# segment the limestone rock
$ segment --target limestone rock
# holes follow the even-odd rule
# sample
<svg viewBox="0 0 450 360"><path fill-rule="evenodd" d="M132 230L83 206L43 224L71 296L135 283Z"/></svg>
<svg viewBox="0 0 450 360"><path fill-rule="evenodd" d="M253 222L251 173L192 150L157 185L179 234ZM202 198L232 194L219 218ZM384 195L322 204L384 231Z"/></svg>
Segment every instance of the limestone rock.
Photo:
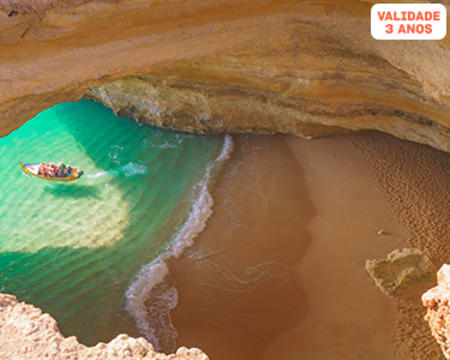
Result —
<svg viewBox="0 0 450 360"><path fill-rule="evenodd" d="M43 314L41 310L31 305L20 302L13 295L0 294L0 359L12 359L31 360L50 358L54 360L72 359L85 360L83 359L148 360L208 360L208 356L198 349L188 349L184 347L179 348L176 354L168 355L155 352L153 346L143 338L132 338L125 334L119 335L108 344L100 343L93 347L87 347L79 343L74 336L66 338L61 334L54 319L49 314Z"/></svg>
<svg viewBox="0 0 450 360"><path fill-rule="evenodd" d="M366 260L365 269L370 274L378 288L387 295L392 295L398 290L414 284L433 282L435 269L429 258L420 249L408 248L394 250L384 259Z"/></svg>
<svg viewBox="0 0 450 360"><path fill-rule="evenodd" d="M450 265L443 265L437 275L438 285L425 293L422 297L422 302L425 307L427 307L427 312L425 319L429 324L433 336L439 344L446 359L450 359L450 306L449 302L450 298Z"/></svg>
<svg viewBox="0 0 450 360"><path fill-rule="evenodd" d="M111 0L7 0L0 2L0 126L0 137L10 132L40 111L57 103L79 99L90 89L87 96L94 97L121 114L126 114L150 124L195 132L287 133L309 137L315 137L356 130L375 129L450 152L450 37L440 41L376 41L370 35L370 8L375 1L335 0L300 1L234 0L219 2L212 0L173 1Z"/></svg>

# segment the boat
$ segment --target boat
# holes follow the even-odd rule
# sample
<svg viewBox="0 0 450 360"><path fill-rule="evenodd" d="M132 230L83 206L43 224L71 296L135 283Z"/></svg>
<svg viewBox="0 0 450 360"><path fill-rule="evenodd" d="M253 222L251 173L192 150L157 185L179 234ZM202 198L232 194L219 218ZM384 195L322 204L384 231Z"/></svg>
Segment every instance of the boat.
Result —
<svg viewBox="0 0 450 360"><path fill-rule="evenodd" d="M52 181L61 181L65 182L74 181L80 178L83 173L84 172L77 168L73 168L70 176L62 177L45 177L41 175L39 175L39 168L41 164L42 163L28 163L24 164L23 162L20 162L20 165L24 173L38 178L43 180Z"/></svg>

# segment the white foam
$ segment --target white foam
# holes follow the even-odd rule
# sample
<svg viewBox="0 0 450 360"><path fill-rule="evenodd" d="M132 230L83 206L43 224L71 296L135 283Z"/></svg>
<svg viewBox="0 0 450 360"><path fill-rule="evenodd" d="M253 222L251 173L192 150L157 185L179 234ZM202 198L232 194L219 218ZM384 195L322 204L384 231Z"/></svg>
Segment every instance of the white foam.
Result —
<svg viewBox="0 0 450 360"><path fill-rule="evenodd" d="M99 172L98 172L94 174L90 174L85 176L85 178L98 178L109 174L108 173L107 171L101 171Z"/></svg>
<svg viewBox="0 0 450 360"><path fill-rule="evenodd" d="M140 175L144 174L148 172L148 168L145 166L139 163L135 162L130 162L125 165L121 166L118 170L118 171L126 176Z"/></svg>
<svg viewBox="0 0 450 360"><path fill-rule="evenodd" d="M165 251L150 263L142 267L131 286L126 290L126 309L134 318L138 327L157 350L175 351L175 340L178 334L171 321L170 312L178 304L178 294L175 288L165 289L156 294L156 288L161 285L169 272L166 262L168 258L179 257L185 249L191 246L194 240L205 227L207 220L212 214L213 199L208 190L208 186L211 180L212 172L226 160L228 159L233 148L233 142L231 136L226 135L224 141L221 152L216 159L208 164L204 175L200 181L194 188L194 192L198 194L193 203L187 220L177 232ZM147 310L146 301L152 306L151 312ZM160 343L165 337L164 344ZM154 309L155 305L159 308Z"/></svg>
<svg viewBox="0 0 450 360"><path fill-rule="evenodd" d="M126 164L115 169L111 169L106 171L101 171L94 174L90 174L85 176L85 178L97 178L109 175L114 175L114 176L122 174L128 177L137 175L141 175L145 174L149 171L147 167L139 163L135 162L130 162Z"/></svg>

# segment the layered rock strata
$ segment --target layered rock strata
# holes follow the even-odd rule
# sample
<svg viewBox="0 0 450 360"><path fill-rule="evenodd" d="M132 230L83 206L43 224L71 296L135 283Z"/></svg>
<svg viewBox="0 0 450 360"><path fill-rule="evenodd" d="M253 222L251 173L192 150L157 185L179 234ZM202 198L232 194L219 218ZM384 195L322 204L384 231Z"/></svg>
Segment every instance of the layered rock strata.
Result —
<svg viewBox="0 0 450 360"><path fill-rule="evenodd" d="M438 285L425 293L422 297L422 302L425 307L427 307L427 312L425 319L429 324L433 336L439 344L446 359L450 359L450 306L449 302L450 298L450 265L443 265L437 275Z"/></svg>
<svg viewBox="0 0 450 360"><path fill-rule="evenodd" d="M117 0L0 0L0 136L4 136L44 109L60 102L77 100L85 95L103 102L119 114L129 115L150 124L193 132L289 133L309 137L322 136L352 130L375 129L450 152L450 37L440 41L376 41L370 37L369 16L372 0L278 0L177 1ZM16 333L23 342L23 333L10 324L15 312L3 311L1 340L6 346ZM13 304L14 300L8 297L1 304L1 309L22 308ZM130 341L140 349L152 349L139 340ZM24 343L10 351L28 351L29 346ZM73 345L83 352L86 348L69 338ZM50 335L56 324L49 325ZM450 1L442 0L448 9ZM42 349L51 349L42 344Z"/></svg>
<svg viewBox="0 0 450 360"><path fill-rule="evenodd" d="M50 358L55 360L64 359L111 359L123 360L127 359L134 360L138 359L147 360L208 360L207 356L201 351L196 349L179 348L175 355L166 355L155 352L154 348L143 338L135 339L123 334L118 336L107 344L100 343L93 347L87 347L81 344L73 336L66 338L61 334L54 319L49 314L43 314L41 310L25 303L20 303L13 295L0 294L0 359L45 359Z"/></svg>
<svg viewBox="0 0 450 360"><path fill-rule="evenodd" d="M370 7L374 1L340 0L299 1L233 0L218 3L212 0L183 2L131 0L88 0L69 2L58 0L0 1L0 136L12 131L41 110L59 102L79 99L91 88L97 89L87 93L120 113L129 115L150 124L195 132L223 132L288 133L310 137L328 135L346 130L374 129L450 151L450 49L450 40L432 41L375 41L370 34Z"/></svg>

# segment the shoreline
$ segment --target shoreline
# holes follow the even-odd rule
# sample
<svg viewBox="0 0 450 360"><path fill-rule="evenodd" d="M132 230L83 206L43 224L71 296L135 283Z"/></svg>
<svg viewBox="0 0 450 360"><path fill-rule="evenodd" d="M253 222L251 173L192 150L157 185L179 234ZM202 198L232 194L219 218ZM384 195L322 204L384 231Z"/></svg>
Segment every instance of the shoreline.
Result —
<svg viewBox="0 0 450 360"><path fill-rule="evenodd" d="M450 204L449 194L450 156L424 146L399 140L381 133L369 132L310 141L287 135L267 136L236 136L232 155L211 186L210 178L214 163L224 161L230 153L226 140L218 157L210 162L198 187L204 189L191 205L193 209L206 206L209 217L195 228L198 232L183 235L182 229L188 229L192 217L198 222L195 211L190 212L188 219L174 237L180 236L188 242L170 244L169 250L173 256L163 255L165 273L158 279L165 280L155 287L157 294L150 300L143 300L144 311L152 313L154 302L165 305L168 311L155 314L171 326L177 341L173 346L198 347L214 359L271 360L301 358L312 360L346 359L439 360L442 355L423 317L425 311L421 304L421 295L431 287L431 283L414 285L395 297L384 296L376 287L364 268L364 260L383 257L394 249L411 246L419 248L430 255L436 266L447 257L445 237ZM210 200L202 202L202 195Z"/></svg>
<svg viewBox="0 0 450 360"><path fill-rule="evenodd" d="M280 145L280 137L235 136L235 149L217 181L213 194L215 202L214 211L206 227L196 240L193 246L175 261L170 262L170 282L178 289L179 305L172 312L173 323L179 332L177 344L197 342L199 338L203 340L199 346L214 359L251 359L269 340L273 333L286 329L305 316L307 303L304 292L295 275L295 265L307 250L310 240L305 224L312 216L313 207L299 208L291 200L293 196L309 199L303 188L291 186L289 178L301 178L301 169L297 166L291 167L294 163L288 149ZM264 176L268 171L289 174L286 182L280 177L273 178ZM296 236L292 237L290 232L283 233L278 227L295 228ZM292 215L287 220L278 209L292 209ZM264 146L267 141L273 146ZM277 245L272 241L277 236ZM272 194L277 194L277 199L273 198ZM305 306L296 306L297 302Z"/></svg>
<svg viewBox="0 0 450 360"><path fill-rule="evenodd" d="M229 157L233 149L233 141L230 135L226 135L223 140L221 151L215 159L210 161L201 179L190 192L198 191L192 202L192 206L185 222L173 235L164 251L149 263L143 266L135 276L134 280L125 293L125 307L129 314L135 319L136 325L157 350L163 350L167 352L175 351L175 340L177 336L177 332L172 323L169 312L178 305L178 298L177 289L173 287L165 287L165 279L169 273L167 262L170 259L179 257L185 249L190 247L197 236L204 229L209 218L212 214L213 198L208 190L214 180L214 173L220 171L223 164ZM147 311L149 307L157 313L156 319L151 311ZM146 305L153 302L157 304Z"/></svg>
<svg viewBox="0 0 450 360"><path fill-rule="evenodd" d="M235 149L214 187L214 211L193 245L175 260L168 260L170 270L166 282L177 289L179 303L170 313L179 335L176 345L197 346L215 359L289 359L294 356L317 360L348 358L411 360L411 345L403 345L399 322L409 318L408 326L416 326L422 314L403 313L396 300L381 294L364 269L365 259L383 257L392 250L408 246L409 230L396 217L393 208L373 174L371 165L351 141L358 134L310 141L288 136L235 136ZM378 235L379 229L385 229L388 235ZM413 359L426 359L418 354ZM383 150L389 152L389 146Z"/></svg>

